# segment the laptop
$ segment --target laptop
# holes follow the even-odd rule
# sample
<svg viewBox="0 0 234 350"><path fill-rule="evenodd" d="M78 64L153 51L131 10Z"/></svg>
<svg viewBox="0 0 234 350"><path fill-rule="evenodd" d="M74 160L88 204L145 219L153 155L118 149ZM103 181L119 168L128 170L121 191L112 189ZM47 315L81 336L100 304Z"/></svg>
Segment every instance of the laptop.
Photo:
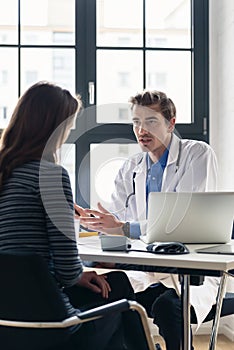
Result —
<svg viewBox="0 0 234 350"><path fill-rule="evenodd" d="M198 253L213 254L230 255L234 255L234 244L222 244L220 245L215 245L215 246L198 249L196 249L197 254Z"/></svg>
<svg viewBox="0 0 234 350"><path fill-rule="evenodd" d="M195 244L212 243L212 244L229 242L231 238L234 215L234 192L152 192L149 194L148 209L148 217L146 234L139 237L146 243L174 241L179 241L183 243Z"/></svg>

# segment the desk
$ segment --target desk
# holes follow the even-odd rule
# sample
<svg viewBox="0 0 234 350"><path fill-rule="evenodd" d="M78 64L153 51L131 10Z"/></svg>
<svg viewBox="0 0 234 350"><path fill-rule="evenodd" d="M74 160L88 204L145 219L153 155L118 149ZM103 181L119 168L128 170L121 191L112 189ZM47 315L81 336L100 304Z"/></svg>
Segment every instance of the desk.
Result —
<svg viewBox="0 0 234 350"><path fill-rule="evenodd" d="M189 296L190 276L195 275L223 276L220 286L217 302L217 322L221 309L223 296L225 291L226 281L226 274L223 273L234 268L234 255L204 254L199 254L195 252L195 249L201 248L207 246L211 246L211 244L205 245L187 245L190 250L190 254L180 255L161 255L145 252L137 252L133 251L127 252L122 252L102 251L99 238L97 236L78 239L78 247L80 256L83 260L92 261L112 262L150 266L160 267L177 268L178 272L181 276L181 296L183 308L184 329L183 336L182 349L186 350L190 348L190 317ZM146 244L139 240L132 241L132 249L145 250ZM214 349L216 339L215 335L215 339L211 340L211 345L210 349Z"/></svg>

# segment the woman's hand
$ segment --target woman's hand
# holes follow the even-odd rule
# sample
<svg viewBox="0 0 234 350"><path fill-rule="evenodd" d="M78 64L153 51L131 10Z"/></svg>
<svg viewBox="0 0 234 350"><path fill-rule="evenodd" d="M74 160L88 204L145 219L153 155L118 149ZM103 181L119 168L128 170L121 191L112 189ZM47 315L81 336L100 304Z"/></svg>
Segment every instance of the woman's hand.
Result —
<svg viewBox="0 0 234 350"><path fill-rule="evenodd" d="M119 221L113 214L108 211L99 203L98 202L98 207L99 211L97 210L87 209L83 209L83 214L85 214L80 217L80 222L82 226L86 227L91 230L95 231L104 232L110 234L118 234L123 235L122 229L121 229L123 225L123 222Z"/></svg>
<svg viewBox="0 0 234 350"><path fill-rule="evenodd" d="M85 210L84 208L80 206L75 203L74 202L75 217L76 219L80 219L80 216L88 216L85 212L86 208Z"/></svg>
<svg viewBox="0 0 234 350"><path fill-rule="evenodd" d="M83 287L89 289L95 293L101 293L102 297L106 299L107 299L111 290L110 286L106 280L106 275L99 275L94 271L87 272L83 272L83 273L77 283L78 285Z"/></svg>

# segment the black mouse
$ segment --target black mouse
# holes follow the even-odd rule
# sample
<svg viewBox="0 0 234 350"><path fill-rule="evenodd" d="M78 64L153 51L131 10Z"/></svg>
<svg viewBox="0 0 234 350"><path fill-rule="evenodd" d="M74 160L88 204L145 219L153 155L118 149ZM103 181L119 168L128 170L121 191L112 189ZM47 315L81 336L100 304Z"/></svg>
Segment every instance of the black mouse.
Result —
<svg viewBox="0 0 234 350"><path fill-rule="evenodd" d="M153 253L162 254L185 254L189 253L189 250L183 243L179 242L157 242L159 243L149 244L146 248L147 250Z"/></svg>

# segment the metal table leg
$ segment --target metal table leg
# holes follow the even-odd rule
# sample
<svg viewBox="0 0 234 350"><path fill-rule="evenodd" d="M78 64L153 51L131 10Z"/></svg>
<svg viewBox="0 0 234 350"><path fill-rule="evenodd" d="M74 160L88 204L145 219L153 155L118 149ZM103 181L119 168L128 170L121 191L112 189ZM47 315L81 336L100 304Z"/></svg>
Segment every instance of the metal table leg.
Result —
<svg viewBox="0 0 234 350"><path fill-rule="evenodd" d="M188 275L180 275L181 287L181 291L182 311L183 315L182 319L183 323L182 346L182 350L189 350L191 346L191 340L190 319L190 276Z"/></svg>
<svg viewBox="0 0 234 350"><path fill-rule="evenodd" d="M216 348L217 337L221 311L222 307L223 298L225 294L227 279L227 274L224 273L221 279L217 297L216 308L215 318L214 319L211 333L209 346L209 350L215 350Z"/></svg>

